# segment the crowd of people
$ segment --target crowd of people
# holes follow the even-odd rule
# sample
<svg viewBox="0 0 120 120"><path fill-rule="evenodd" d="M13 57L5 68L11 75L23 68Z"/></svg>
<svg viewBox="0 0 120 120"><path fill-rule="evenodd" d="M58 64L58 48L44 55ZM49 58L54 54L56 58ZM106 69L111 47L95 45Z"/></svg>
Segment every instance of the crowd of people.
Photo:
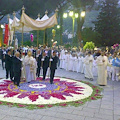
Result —
<svg viewBox="0 0 120 120"><path fill-rule="evenodd" d="M52 48L44 47L42 46L38 48L33 46L29 47L25 47L20 47L16 49L10 47L6 47L8 48L2 47L0 50L0 57L2 62L2 66L6 71L6 80L10 74L10 78L14 83L15 85L20 86L20 80L21 78L25 78L28 83L32 80L36 80L36 77L40 77L42 74L45 81L47 73L50 78L50 83L53 84L54 77L55 75L55 71L58 67L67 71L71 71L79 73L84 74L85 78L86 78L92 81L94 80L94 77L98 77L97 81L99 85L107 85L107 79L112 79L112 81L119 81L120 79L120 50L119 48L116 50L112 48L110 51L100 50L102 49L97 49L93 51L87 50L85 51L81 49L77 50L71 49L66 49L63 47L58 48L56 47Z"/></svg>
<svg viewBox="0 0 120 120"><path fill-rule="evenodd" d="M61 51L59 59L60 59L60 68L67 70L65 71L70 71L77 72L83 74L84 74L85 78L89 79L89 80L93 81L94 77L98 77L97 81L99 85L107 85L107 79L114 81L119 81L120 79L120 49L114 50L113 48L109 51L102 50L98 48L97 50L93 51L85 50L87 51L80 51L72 52L72 53L64 49Z"/></svg>
<svg viewBox="0 0 120 120"><path fill-rule="evenodd" d="M6 48L2 47L0 51L1 58L2 64L2 68L6 70L6 79L8 79L10 75L11 82L12 81L13 81L15 85L20 86L20 81L23 77L24 78L27 80L25 81L29 83L33 80L36 80L36 77L40 77L41 76L39 75L43 75L43 81L44 79L45 81L47 72L49 73L50 80L50 84L53 84L53 82L55 74L55 70L57 69L58 58L57 54L56 56L57 51L53 49L51 50L47 48L43 49L43 47L42 47L38 49L32 47L28 48L11 49L10 47ZM42 74L41 73L41 68L43 72Z"/></svg>

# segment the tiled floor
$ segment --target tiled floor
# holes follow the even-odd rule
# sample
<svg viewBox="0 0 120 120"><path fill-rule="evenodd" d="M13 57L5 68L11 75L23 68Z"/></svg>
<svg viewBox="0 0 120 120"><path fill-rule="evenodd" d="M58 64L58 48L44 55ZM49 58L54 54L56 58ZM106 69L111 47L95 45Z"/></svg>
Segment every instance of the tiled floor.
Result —
<svg viewBox="0 0 120 120"><path fill-rule="evenodd" d="M104 96L103 98L95 101L88 102L84 105L77 107L70 106L66 107L55 107L43 109L27 110L29 109L22 108L10 107L2 105L0 107L0 120L120 120L120 82L115 82L117 81L111 82L113 81L108 81L108 85L105 87L103 87L104 89L102 93ZM56 72L56 76L71 78L77 80L89 81L86 79L85 79L83 74L72 72L68 72L64 70L60 69L59 68ZM0 78L5 78L5 71L3 70L2 69L0 65ZM94 85L98 85L97 84L96 82L97 78L94 78L94 81L90 83L93 83Z"/></svg>

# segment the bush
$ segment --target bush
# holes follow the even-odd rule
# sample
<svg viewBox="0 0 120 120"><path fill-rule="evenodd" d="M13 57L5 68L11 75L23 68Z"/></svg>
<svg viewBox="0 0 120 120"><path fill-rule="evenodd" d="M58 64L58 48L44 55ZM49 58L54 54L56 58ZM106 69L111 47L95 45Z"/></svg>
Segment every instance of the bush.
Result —
<svg viewBox="0 0 120 120"><path fill-rule="evenodd" d="M92 42L86 42L85 46L83 48L84 50L88 49L91 50L95 48L95 44Z"/></svg>

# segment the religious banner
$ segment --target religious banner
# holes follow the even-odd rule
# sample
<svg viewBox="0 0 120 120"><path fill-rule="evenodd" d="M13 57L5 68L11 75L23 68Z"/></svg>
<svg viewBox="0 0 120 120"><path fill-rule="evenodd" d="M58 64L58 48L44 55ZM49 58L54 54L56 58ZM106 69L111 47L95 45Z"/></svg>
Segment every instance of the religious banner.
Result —
<svg viewBox="0 0 120 120"><path fill-rule="evenodd" d="M5 26L5 31L4 40L4 44L7 45L8 45L9 32L8 25L7 23Z"/></svg>

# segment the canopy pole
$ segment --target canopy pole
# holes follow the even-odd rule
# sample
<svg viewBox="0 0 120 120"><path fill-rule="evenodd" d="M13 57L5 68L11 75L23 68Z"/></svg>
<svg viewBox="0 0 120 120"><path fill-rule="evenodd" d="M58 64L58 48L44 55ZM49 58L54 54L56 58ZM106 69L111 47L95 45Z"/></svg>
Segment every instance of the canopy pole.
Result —
<svg viewBox="0 0 120 120"><path fill-rule="evenodd" d="M38 49L38 45L39 37L39 29L37 32L37 47Z"/></svg>
<svg viewBox="0 0 120 120"><path fill-rule="evenodd" d="M24 23L22 23L22 44L21 44L23 48L23 30L24 32L23 28L24 30L23 26L24 28ZM25 9L23 5L22 10L22 15L25 11Z"/></svg>
<svg viewBox="0 0 120 120"><path fill-rule="evenodd" d="M15 26L14 28L14 49L15 47Z"/></svg>
<svg viewBox="0 0 120 120"><path fill-rule="evenodd" d="M14 36L13 34L14 40L14 45L13 45L15 49L15 26L14 28ZM15 11L14 10L13 12L14 20L16 15Z"/></svg>
<svg viewBox="0 0 120 120"><path fill-rule="evenodd" d="M44 36L43 45L45 45L45 34L46 28L44 31Z"/></svg>
<svg viewBox="0 0 120 120"><path fill-rule="evenodd" d="M22 22L22 44L21 44L23 48L23 30L24 24Z"/></svg>

